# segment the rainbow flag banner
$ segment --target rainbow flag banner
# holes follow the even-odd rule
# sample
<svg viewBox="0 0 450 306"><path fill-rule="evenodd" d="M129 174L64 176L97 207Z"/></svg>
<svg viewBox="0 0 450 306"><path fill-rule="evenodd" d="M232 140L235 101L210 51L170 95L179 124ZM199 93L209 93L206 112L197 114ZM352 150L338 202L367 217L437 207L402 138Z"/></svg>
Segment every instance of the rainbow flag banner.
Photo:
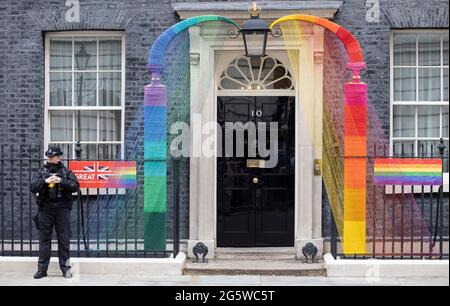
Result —
<svg viewBox="0 0 450 306"><path fill-rule="evenodd" d="M375 183L378 185L443 185L442 159L412 159L380 158L374 160L374 169Z"/></svg>

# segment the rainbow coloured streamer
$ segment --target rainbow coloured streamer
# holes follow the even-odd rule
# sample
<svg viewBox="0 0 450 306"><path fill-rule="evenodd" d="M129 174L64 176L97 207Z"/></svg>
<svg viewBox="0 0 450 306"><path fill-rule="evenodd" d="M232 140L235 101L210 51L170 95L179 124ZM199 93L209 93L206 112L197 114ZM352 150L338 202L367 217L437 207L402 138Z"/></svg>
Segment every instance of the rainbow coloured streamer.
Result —
<svg viewBox="0 0 450 306"><path fill-rule="evenodd" d="M344 90L345 98L344 127L344 153L345 157L344 162L344 254L366 254L366 173L367 135L367 84L363 83L353 82L345 84Z"/></svg>
<svg viewBox="0 0 450 306"><path fill-rule="evenodd" d="M221 16L213 15L205 15L191 18L178 23L171 27L159 36L155 41L149 53L148 62L147 68L152 69L156 69L162 71L164 63L165 52L167 48L170 43L178 34L191 27L203 23L208 22L219 21L231 24L237 28L239 28L239 24L233 20L229 18Z"/></svg>
<svg viewBox="0 0 450 306"><path fill-rule="evenodd" d="M367 139L367 84L360 82L360 71L365 68L364 57L360 44L350 32L341 26L330 21L322 18L310 15L291 15L279 19L272 23L270 27L272 29L277 25L286 21L303 21L318 25L334 33L342 42L346 48L349 59L348 68L353 71L353 81L346 84L344 89L345 99L344 128L344 218L343 225L344 237L343 242L345 254L366 254L366 171Z"/></svg>
<svg viewBox="0 0 450 306"><path fill-rule="evenodd" d="M166 132L167 116L167 100L166 87L161 85L150 85L145 88L144 109L144 226L144 246L146 250L164 250L166 241L166 148L167 136Z"/></svg>
<svg viewBox="0 0 450 306"><path fill-rule="evenodd" d="M312 23L321 26L330 31L336 34L346 47L350 62L357 63L364 62L364 56L361 47L359 43L356 39L349 31L337 24L326 19L321 18L316 16L299 14L297 15L291 15L283 17L273 22L270 28L272 29L280 23L288 21L303 21Z"/></svg>
<svg viewBox="0 0 450 306"><path fill-rule="evenodd" d="M442 159L409 159L382 158L374 160L375 184L380 185L442 185L443 181L442 163Z"/></svg>
<svg viewBox="0 0 450 306"><path fill-rule="evenodd" d="M212 15L210 16L201 16L188 19L172 26L159 36L155 41L149 53L148 63L147 67L152 75L152 82L150 86L145 87L144 110L144 230L144 248L148 251L166 250L166 216L167 212L166 197L166 187L167 179L166 175L167 149L167 87L160 83L160 79L164 68L164 61L166 50L170 43L177 35L191 27L203 23L208 22L219 21L231 24L239 29L239 25L231 19L225 17Z"/></svg>

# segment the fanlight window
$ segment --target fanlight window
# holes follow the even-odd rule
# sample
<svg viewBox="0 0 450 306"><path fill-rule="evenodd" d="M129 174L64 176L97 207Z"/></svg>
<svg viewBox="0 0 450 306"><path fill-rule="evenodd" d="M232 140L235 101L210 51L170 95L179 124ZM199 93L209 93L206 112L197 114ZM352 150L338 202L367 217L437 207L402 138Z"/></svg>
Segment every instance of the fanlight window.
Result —
<svg viewBox="0 0 450 306"><path fill-rule="evenodd" d="M287 68L282 63L276 59L271 57L253 58L242 57L234 60L224 71L220 79L219 90L294 90L294 83L291 75Z"/></svg>

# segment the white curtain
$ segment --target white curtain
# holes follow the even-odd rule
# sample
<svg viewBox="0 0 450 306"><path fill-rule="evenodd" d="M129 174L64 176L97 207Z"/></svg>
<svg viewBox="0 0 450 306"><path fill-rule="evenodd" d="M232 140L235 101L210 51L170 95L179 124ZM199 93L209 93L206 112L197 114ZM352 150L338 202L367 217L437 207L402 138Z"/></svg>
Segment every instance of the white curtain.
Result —
<svg viewBox="0 0 450 306"><path fill-rule="evenodd" d="M417 35L413 34L396 33L393 38L394 46L394 69L394 101L416 101L416 69L410 66L416 66L417 48Z"/></svg>
<svg viewBox="0 0 450 306"><path fill-rule="evenodd" d="M443 100L447 102L449 101L449 70L450 69L446 68L442 70L444 71L443 76L444 91L443 96Z"/></svg>
<svg viewBox="0 0 450 306"><path fill-rule="evenodd" d="M59 70L72 71L72 38L55 38L50 40L50 70Z"/></svg>
<svg viewBox="0 0 450 306"><path fill-rule="evenodd" d="M72 135L73 129L73 119L71 111L51 111L50 114L51 126L50 141L54 142L67 141L72 141L73 133Z"/></svg>
<svg viewBox="0 0 450 306"><path fill-rule="evenodd" d="M50 72L50 106L72 106L72 76L70 72Z"/></svg>
<svg viewBox="0 0 450 306"><path fill-rule="evenodd" d="M121 42L120 38L109 37L111 38L99 38L99 70L121 70Z"/></svg>
<svg viewBox="0 0 450 306"><path fill-rule="evenodd" d="M407 102L416 101L416 68L394 68L394 100L397 101Z"/></svg>
<svg viewBox="0 0 450 306"><path fill-rule="evenodd" d="M443 132L443 136L444 138L448 138L449 136L449 106L445 106L444 108L443 106L443 116L442 118L443 124L442 128Z"/></svg>
<svg viewBox="0 0 450 306"><path fill-rule="evenodd" d="M50 40L50 71L68 71L66 72L50 72L50 106L72 106L72 97L71 93L72 88L71 75L70 71L72 70L72 38L55 38Z"/></svg>
<svg viewBox="0 0 450 306"><path fill-rule="evenodd" d="M418 106L418 129L419 137L432 137L436 138L440 137L440 112L441 106Z"/></svg>
<svg viewBox="0 0 450 306"><path fill-rule="evenodd" d="M441 68L419 68L419 102L436 101L441 101Z"/></svg>
<svg viewBox="0 0 450 306"><path fill-rule="evenodd" d="M394 137L415 137L415 106L394 106Z"/></svg>
<svg viewBox="0 0 450 306"><path fill-rule="evenodd" d="M99 106L121 106L121 72L99 72Z"/></svg>
<svg viewBox="0 0 450 306"><path fill-rule="evenodd" d="M100 129L99 133L100 141L121 141L121 128L120 130L121 122L121 111L102 111L99 113L100 125L99 123Z"/></svg>
<svg viewBox="0 0 450 306"><path fill-rule="evenodd" d="M74 38L74 57L75 55L74 64L74 70L97 70L97 37L90 38L92 37L83 37L81 38Z"/></svg>
<svg viewBox="0 0 450 306"><path fill-rule="evenodd" d="M97 74L90 72L74 72L75 84L74 96L75 102L75 106L97 106L97 97L96 99L97 91L96 85L97 83Z"/></svg>
<svg viewBox="0 0 450 306"><path fill-rule="evenodd" d="M75 120L76 128L76 140L83 141L97 141L97 111L77 111Z"/></svg>
<svg viewBox="0 0 450 306"><path fill-rule="evenodd" d="M121 102L121 73L119 72L121 69L121 49L122 47L120 38L114 37L99 38L99 68L101 72L99 74L99 106L120 106Z"/></svg>

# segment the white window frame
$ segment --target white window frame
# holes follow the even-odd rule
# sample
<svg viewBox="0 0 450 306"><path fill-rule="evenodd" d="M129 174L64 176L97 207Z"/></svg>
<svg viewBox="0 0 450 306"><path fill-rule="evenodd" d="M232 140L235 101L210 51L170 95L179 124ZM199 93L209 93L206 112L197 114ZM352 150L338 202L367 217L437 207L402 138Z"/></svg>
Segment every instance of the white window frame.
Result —
<svg viewBox="0 0 450 306"><path fill-rule="evenodd" d="M449 66L443 66L443 39L441 38L441 66L419 66L419 52L418 37L416 40L416 66L394 66L394 35L399 33L404 34L414 34L431 33L448 35L449 31L444 29L405 30L391 30L390 37L390 153L393 157L394 141L415 141L414 145L415 151L414 155L418 158L418 141L439 141L441 137L443 138L442 106L448 106L450 101L443 101L444 94L443 86L444 84L443 77L441 77L441 97L440 101L419 101L419 93L418 74L419 68L440 68L441 72L441 76L443 76L443 70L449 68ZM415 137L394 137L394 106L409 106L441 106L440 117L440 138L435 138L419 137L418 132L418 111L415 112ZM394 96L394 68L416 68L416 101L395 101ZM449 188L449 173L444 173L444 191L448 192ZM448 136L444 140L449 141Z"/></svg>
<svg viewBox="0 0 450 306"><path fill-rule="evenodd" d="M46 33L45 38L45 103L44 126L44 147L47 147L50 142L50 111L75 111L79 110L88 111L102 111L115 110L121 112L121 137L120 141L82 141L82 144L112 144L120 145L121 159L124 159L125 127L125 100L126 78L126 50L125 33L122 31L69 31L65 32L56 32ZM121 106L98 106L98 101L99 97L98 92L99 53L97 49L97 64L96 70L97 76L97 101L96 106L50 106L50 40L55 37L62 38L70 38L93 37L97 38L97 47L98 49L98 38L105 37L117 37L121 39L121 91ZM75 143L68 141L58 141L57 144L73 145L72 150L67 156L70 158L75 158ZM79 71L74 69L74 64L72 64L72 102L74 102L74 73ZM97 139L99 139L99 121L97 116ZM71 139L75 139L76 127L74 123L73 130L74 135ZM119 70L111 70L114 72L119 72ZM72 53L72 61L74 61L74 57Z"/></svg>

